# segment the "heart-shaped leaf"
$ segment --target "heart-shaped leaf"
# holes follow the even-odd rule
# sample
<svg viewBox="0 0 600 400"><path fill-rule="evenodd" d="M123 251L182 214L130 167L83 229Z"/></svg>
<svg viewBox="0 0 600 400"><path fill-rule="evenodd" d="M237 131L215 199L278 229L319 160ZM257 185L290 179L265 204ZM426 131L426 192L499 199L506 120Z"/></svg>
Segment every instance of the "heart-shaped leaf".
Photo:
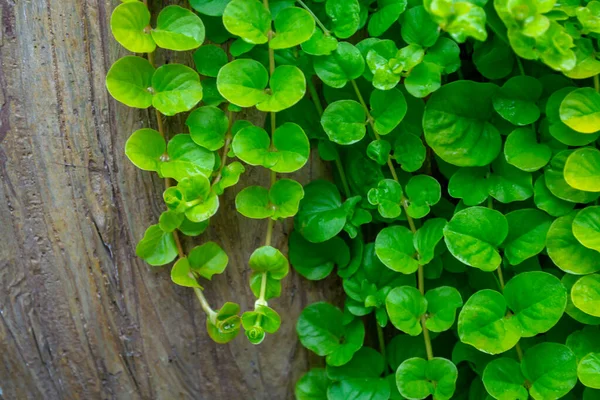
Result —
<svg viewBox="0 0 600 400"><path fill-rule="evenodd" d="M553 220L545 213L535 209L520 209L509 213L505 216L508 222L508 234L502 246L504 249L504 255L512 265L517 265L530 258L542 252L546 244L546 236Z"/></svg>
<svg viewBox="0 0 600 400"><path fill-rule="evenodd" d="M336 143L344 145L349 145L359 141L366 135L366 114L364 108L357 102L353 100L339 100L328 105L323 114L321 119L321 123L330 140Z"/></svg>
<svg viewBox="0 0 600 400"><path fill-rule="evenodd" d="M577 364L575 356L571 350L566 346L561 344L547 342L538 344L526 351L523 359L521 363L521 369L523 374L530 384L529 391L530 395L535 399L560 398L569 392L575 385L577 381Z"/></svg>
<svg viewBox="0 0 600 400"><path fill-rule="evenodd" d="M165 232L157 225L151 225L145 232L143 237L138 244L136 248L136 255L141 258L149 264L153 266L158 266L166 264L174 260L177 256L177 249L173 234L169 232Z"/></svg>
<svg viewBox="0 0 600 400"><path fill-rule="evenodd" d="M591 206L583 209L578 212L573 221L572 230L575 237L581 244L590 249L600 252L600 206Z"/></svg>
<svg viewBox="0 0 600 400"><path fill-rule="evenodd" d="M263 279L266 275L266 287L264 299L267 300L281 295L281 280L287 276L289 269L289 263L285 256L276 248L269 246L262 246L254 251L251 255L249 261L249 266L253 271L250 278L250 287L253 293L257 298L261 297L261 291L263 284Z"/></svg>
<svg viewBox="0 0 600 400"><path fill-rule="evenodd" d="M397 287L390 291L386 298L386 309L392 323L396 328L412 336L418 335L423 331L420 323L421 316L427 311L427 301L423 295L415 287L408 286Z"/></svg>
<svg viewBox="0 0 600 400"><path fill-rule="evenodd" d="M360 18L361 8L358 0L326 0L325 7L326 12L333 22L333 32L338 38L345 39L353 35L358 29L360 25Z"/></svg>
<svg viewBox="0 0 600 400"><path fill-rule="evenodd" d="M404 96L400 90L394 89L384 91L375 89L371 94L370 98L371 116L373 117L375 130L381 135L386 135L396 128L402 121L407 112L408 107Z"/></svg>
<svg viewBox="0 0 600 400"><path fill-rule="evenodd" d="M568 93L560 105L560 120L575 131L588 134L600 131L600 94L592 88L580 88Z"/></svg>
<svg viewBox="0 0 600 400"><path fill-rule="evenodd" d="M444 358L434 357L433 359L427 360L420 358L411 358L403 362L398 368L396 372L396 383L401 395L410 399L424 399L431 395L437 400L447 400L452 398L456 389L456 382L458 378L458 371L455 365L450 361Z"/></svg>
<svg viewBox="0 0 600 400"><path fill-rule="evenodd" d="M257 0L231 0L225 8L223 12L223 24L228 31L234 35L238 36L249 43L256 44L262 44L268 42L268 33L271 27L271 16L268 9L264 6L262 2Z"/></svg>
<svg viewBox="0 0 600 400"><path fill-rule="evenodd" d="M407 213L414 218L422 218L428 214L430 210L430 206L437 204L441 198L441 187L438 181L434 178L428 175L416 175L409 180L405 188L408 199Z"/></svg>
<svg viewBox="0 0 600 400"><path fill-rule="evenodd" d="M106 78L106 85L109 92L116 100L130 107L137 108L148 108L152 103L153 98L152 89L152 78L155 72L154 68L149 61L143 58L134 56L127 56L120 59L114 63L108 72Z"/></svg>
<svg viewBox="0 0 600 400"><path fill-rule="evenodd" d="M407 10L403 17L403 21L401 24L401 35L404 41L409 44L416 44L425 47L430 47L434 45L440 35L437 23L434 22L423 6L419 5Z"/></svg>
<svg viewBox="0 0 600 400"><path fill-rule="evenodd" d="M482 203L489 197L489 183L487 179L489 176L489 168L482 168L474 167L472 168L460 168L452 175L449 181L448 190L450 196L461 199L468 206L474 206Z"/></svg>
<svg viewBox="0 0 600 400"><path fill-rule="evenodd" d="M537 207L552 216L555 217L563 216L567 214L574 208L575 204L561 199L552 194L546 185L544 176L540 176L536 181L534 185L534 201Z"/></svg>
<svg viewBox="0 0 600 400"><path fill-rule="evenodd" d="M600 192L600 149L589 148L581 148L574 151L567 158L564 168L564 179L569 185L575 189L590 192Z"/></svg>
<svg viewBox="0 0 600 400"><path fill-rule="evenodd" d="M580 278L572 287L571 296L573 303L576 307L585 313L596 317L600 317L600 275L596 274L592 274Z"/></svg>
<svg viewBox="0 0 600 400"><path fill-rule="evenodd" d="M526 379L521 371L521 367L519 363L511 358L501 357L489 362L485 368L482 379L486 390L494 399L505 400L528 400L529 396L526 386Z"/></svg>
<svg viewBox="0 0 600 400"><path fill-rule="evenodd" d="M333 51L337 49L338 45L338 41L332 36L331 36L328 31L326 35L319 27L316 27L311 37L306 41L301 44L301 49L306 53L315 56L319 56L330 55Z"/></svg>
<svg viewBox="0 0 600 400"><path fill-rule="evenodd" d="M229 120L223 111L217 107L205 106L197 109L190 113L186 121L186 124L190 130L190 134L195 143L211 151L219 150L225 144L225 138L229 125Z"/></svg>
<svg viewBox="0 0 600 400"><path fill-rule="evenodd" d="M274 183L270 189L259 186L251 186L244 189L236 195L236 209L243 215L249 218L260 219L271 217L273 219L287 218L296 214L298 210L298 206L304 195L302 187L298 182L288 179L280 179Z"/></svg>
<svg viewBox="0 0 600 400"><path fill-rule="evenodd" d="M302 8L292 7L287 7L280 11L275 18L275 34L268 44L272 49L283 49L293 47L302 44L311 38L315 29L315 21L311 14Z"/></svg>
<svg viewBox="0 0 600 400"><path fill-rule="evenodd" d="M409 229L403 226L390 226L381 230L378 234L375 243L375 252L382 263L392 270L406 274L414 273L418 268L418 263L416 259L416 251L413 242L413 234Z"/></svg>
<svg viewBox="0 0 600 400"><path fill-rule="evenodd" d="M538 120L540 116L540 111L536 103L542 93L542 84L536 79L529 76L515 76L504 83L504 85L498 90L493 99L493 105L495 110L505 119L515 125L524 126L532 123Z"/></svg>
<svg viewBox="0 0 600 400"><path fill-rule="evenodd" d="M129 51L139 53L150 53L155 50L156 44L150 33L151 31L150 24L151 16L150 12L145 4L138 1L121 4L116 7L111 16L110 25L113 35L118 42Z"/></svg>
<svg viewBox="0 0 600 400"><path fill-rule="evenodd" d="M196 14L189 10L180 6L172 5L162 9L158 16L156 28L152 30L152 37L158 46L165 49L180 51L185 51L197 48L204 42L205 34L205 28L203 22Z"/></svg>
<svg viewBox="0 0 600 400"><path fill-rule="evenodd" d="M351 44L347 42L340 42L337 47L331 54L314 58L314 67L315 71L321 80L329 86L336 88L341 88L345 86L347 82L356 79L362 75L365 67L365 62L359 50Z"/></svg>
<svg viewBox="0 0 600 400"><path fill-rule="evenodd" d="M384 179L379 182L376 188L370 189L367 196L369 203L373 205L377 205L379 214L385 218L397 218L401 213L401 202L403 194L402 189L399 183L391 179Z"/></svg>
<svg viewBox="0 0 600 400"><path fill-rule="evenodd" d="M536 137L535 132L527 128L518 128L510 133L506 140L504 148L504 154L507 162L512 165L524 171L532 172L538 170L546 165L550 160L552 156L552 150L548 145L538 143Z"/></svg>
<svg viewBox="0 0 600 400"><path fill-rule="evenodd" d="M446 286L441 286L427 291L425 295L427 302L427 314L426 325L429 330L433 332L442 332L451 328L454 323L456 316L456 309L462 307L463 303L461 295L454 287Z"/></svg>
<svg viewBox="0 0 600 400"><path fill-rule="evenodd" d="M413 172L421 168L426 158L426 149L422 142L421 138L411 133L404 133L398 136L395 142L393 155L394 159L398 162L403 170L409 172Z"/></svg>
<svg viewBox="0 0 600 400"><path fill-rule="evenodd" d="M211 174L213 170L215 162L215 154L194 143L190 135L184 134L179 134L172 137L167 146L167 154L168 158L160 164L160 172L162 176L173 178L178 181L199 175L208 178Z"/></svg>
<svg viewBox="0 0 600 400"><path fill-rule="evenodd" d="M171 116L181 112L188 111L201 101L203 96L203 92L198 73L189 67L179 64L167 64L158 68L155 72L152 78L152 86L154 91L154 95L152 99L152 105L164 115Z"/></svg>

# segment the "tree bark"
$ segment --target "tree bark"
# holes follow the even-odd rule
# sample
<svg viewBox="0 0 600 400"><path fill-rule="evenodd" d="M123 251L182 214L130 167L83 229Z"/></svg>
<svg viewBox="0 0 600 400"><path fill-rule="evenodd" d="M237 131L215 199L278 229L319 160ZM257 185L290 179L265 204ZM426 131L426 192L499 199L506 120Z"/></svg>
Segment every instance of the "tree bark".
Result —
<svg viewBox="0 0 600 400"><path fill-rule="evenodd" d="M282 315L282 329L258 346L250 345L242 334L229 345L216 345L206 335L204 315L191 289L178 287L170 281L169 266L154 272L135 255L135 246L148 226L156 222L164 206L162 200L163 182L155 174L138 170L124 157L124 143L133 130L157 126L151 111L130 109L110 99L103 80L111 63L126 54L110 35L109 18L117 0L0 0L0 399L292 399L294 383L315 358L298 344L294 324L304 305L317 300L339 298L341 287L334 278L318 283L306 281L293 272L284 280L282 297L269 303ZM204 236L183 242L186 250L213 239L231 256L228 270L206 285L206 297L216 309L229 300L239 302L244 311L253 307L254 299L248 284L248 256L263 242L267 221L248 220L235 212L234 196L247 185L268 183L268 171L250 166L239 184L226 192L220 209ZM304 183L324 174L325 167L315 157L295 178ZM285 251L292 220L276 224L274 245ZM191 61L191 56L158 50L157 63ZM185 131L185 115L167 119L168 136ZM260 124L264 116L254 111L241 116ZM161 1L154 1L153 10L159 10Z"/></svg>

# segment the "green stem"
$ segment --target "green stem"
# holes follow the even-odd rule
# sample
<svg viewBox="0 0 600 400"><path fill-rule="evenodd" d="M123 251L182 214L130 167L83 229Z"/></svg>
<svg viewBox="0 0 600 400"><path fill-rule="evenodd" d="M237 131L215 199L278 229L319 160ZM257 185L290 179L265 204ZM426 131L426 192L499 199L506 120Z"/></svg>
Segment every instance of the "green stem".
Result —
<svg viewBox="0 0 600 400"><path fill-rule="evenodd" d="M226 164L227 157L232 140L231 127L232 129L232 112L228 111L229 126L226 135L225 142L221 158L221 163L217 174L212 182L212 186L219 182L222 177L222 173L224 168Z"/></svg>
<svg viewBox="0 0 600 400"><path fill-rule="evenodd" d="M200 303L203 310L207 316L213 324L216 324L216 319L217 313L211 308L206 299L201 288L193 288L196 295Z"/></svg>
<svg viewBox="0 0 600 400"><path fill-rule="evenodd" d="M307 82L308 89L311 97L319 115L320 116L323 114L324 110L320 98L318 94L315 86L313 82L309 79Z"/></svg>
<svg viewBox="0 0 600 400"><path fill-rule="evenodd" d="M515 54L515 56L519 70L520 70L521 75L525 76L526 75L525 72L521 59L518 55Z"/></svg>
<svg viewBox="0 0 600 400"><path fill-rule="evenodd" d="M385 341L382 328L376 320L376 323L377 333L380 351L384 359L384 367L387 372L386 350Z"/></svg>
<svg viewBox="0 0 600 400"><path fill-rule="evenodd" d="M325 35L330 35L330 32L308 6L301 0L296 0L301 7L311 14L316 23L323 31Z"/></svg>
<svg viewBox="0 0 600 400"><path fill-rule="evenodd" d="M380 141L380 136L377 132L374 125L374 121L355 81L351 80L352 85L356 93L357 97L365 112L368 121L374 134L376 139ZM433 354L432 347L428 329L426 325L426 318L424 314L420 320L422 328L426 351L428 359L433 359ZM401 203L403 208L410 228L414 235L417 231L414 220L408 213L408 199L402 194ZM417 272L418 284L418 288L423 296L425 292L424 275L423 266L420 264ZM391 156L388 156L387 165L394 180L399 183L399 180L395 170Z"/></svg>
<svg viewBox="0 0 600 400"><path fill-rule="evenodd" d="M595 90L600 93L600 75L595 75L593 79L594 83Z"/></svg>

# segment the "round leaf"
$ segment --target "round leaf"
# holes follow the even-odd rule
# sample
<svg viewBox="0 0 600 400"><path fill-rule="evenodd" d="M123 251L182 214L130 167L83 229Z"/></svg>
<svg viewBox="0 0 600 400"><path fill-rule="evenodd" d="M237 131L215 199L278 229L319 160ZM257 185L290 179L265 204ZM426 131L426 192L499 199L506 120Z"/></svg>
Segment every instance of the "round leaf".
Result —
<svg viewBox="0 0 600 400"><path fill-rule="evenodd" d="M542 85L537 79L527 76L516 76L506 81L494 97L493 102L494 109L505 119L515 125L524 126L532 123L538 120L540 116L540 111L536 104L536 102L542 94Z"/></svg>
<svg viewBox="0 0 600 400"><path fill-rule="evenodd" d="M581 244L590 249L600 252L600 206L589 206L578 212L573 221L572 230L575 237Z"/></svg>
<svg viewBox="0 0 600 400"><path fill-rule="evenodd" d="M223 147L225 140L225 135L229 126L229 120L223 111L217 107L205 106L197 109L190 113L186 121L186 125L188 126L192 140L199 145L211 151L215 151Z"/></svg>
<svg viewBox="0 0 600 400"><path fill-rule="evenodd" d="M321 80L329 86L336 88L341 88L345 86L348 81L356 79L362 75L365 67L365 62L359 50L351 44L347 42L340 42L335 50L329 55L314 57L314 67L315 71Z"/></svg>
<svg viewBox="0 0 600 400"><path fill-rule="evenodd" d="M508 232L508 224L506 218L498 211L482 207L470 207L455 214L444 229L444 236L447 247L454 257L467 265L487 271L492 271L500 266L501 258L497 249L507 236Z"/></svg>
<svg viewBox="0 0 600 400"><path fill-rule="evenodd" d="M426 325L429 330L433 332L442 332L451 328L454 323L456 315L456 310L463 305L462 297L458 291L454 287L446 286L442 286L426 292L425 297L427 301L427 313Z"/></svg>
<svg viewBox="0 0 600 400"><path fill-rule="evenodd" d="M576 307L585 313L596 317L600 317L600 275L596 274L581 277L572 287L571 296L573 303Z"/></svg>
<svg viewBox="0 0 600 400"><path fill-rule="evenodd" d="M193 12L180 6L172 5L164 8L158 16L156 28L152 32L152 37L158 46L165 49L180 51L185 51L197 48L204 42L205 34L205 28L201 19Z"/></svg>
<svg viewBox="0 0 600 400"><path fill-rule="evenodd" d="M157 69L152 78L152 86L155 92L152 101L153 106L163 114L167 116L171 116L181 112L189 111L202 100L203 92L198 73L189 67L179 64L168 64L162 66Z"/></svg>
<svg viewBox="0 0 600 400"><path fill-rule="evenodd" d="M305 94L306 90L306 79L302 71L298 68L292 65L283 65L276 68L271 76L270 83L270 93L264 101L260 101L256 106L258 110L265 112L278 112L293 106L300 101Z"/></svg>
<svg viewBox="0 0 600 400"><path fill-rule="evenodd" d="M270 40L269 45L272 49L283 49L296 46L310 39L315 29L315 21L311 14L302 8L292 7L288 7L280 11L277 15L274 22L275 26L275 36Z"/></svg>
<svg viewBox="0 0 600 400"><path fill-rule="evenodd" d="M387 312L392 323L396 328L412 336L418 335L423 331L420 323L421 316L427 311L427 301L423 295L416 288L409 286L396 287L396 288L389 292L385 302Z"/></svg>
<svg viewBox="0 0 600 400"><path fill-rule="evenodd" d="M541 343L531 348L526 352L521 364L523 374L530 384L529 392L534 399L539 400L550 398L554 398L558 399L568 393L575 385L577 381L577 365L575 356L569 348L561 344L545 342L547 343Z"/></svg>
<svg viewBox="0 0 600 400"><path fill-rule="evenodd" d="M426 360L421 358L412 358L405 361L401 364L396 372L396 383L402 396L411 399L424 399L430 395L437 400L447 400L453 397L456 387L456 382L458 378L458 371L455 365L450 361L443 358L436 357L430 360Z"/></svg>
<svg viewBox="0 0 600 400"><path fill-rule="evenodd" d="M526 380L521 371L520 364L512 359L503 357L491 361L487 365L483 373L483 383L487 391L494 399L503 400L528 400L529 397L527 389L525 388Z"/></svg>
<svg viewBox="0 0 600 400"><path fill-rule="evenodd" d="M413 234L409 229L403 226L390 226L383 229L379 232L375 241L375 251L377 256L384 265L393 270L406 274L414 273L418 268L418 261L414 258L416 251L413 242Z"/></svg>
<svg viewBox="0 0 600 400"><path fill-rule="evenodd" d="M373 117L375 129L380 135L386 135L399 125L407 112L407 103L401 91L397 89L393 89L386 91L376 90L371 93L370 99L371 115Z"/></svg>
<svg viewBox="0 0 600 400"><path fill-rule="evenodd" d="M597 199L600 195L595 193L583 191L575 188L568 183L565 178L564 172L566 169L566 162L568 158L574 152L571 150L564 150L555 155L548 166L545 169L544 175L546 185L552 194L563 200L576 203L588 203ZM573 175L569 178L576 181L576 179ZM577 172L578 168L573 167ZM582 154L587 154L585 150ZM581 149L577 151L584 150L585 149Z"/></svg>
<svg viewBox="0 0 600 400"><path fill-rule="evenodd" d="M223 12L223 23L226 29L232 34L240 37L249 43L256 44L262 44L268 42L268 33L271 27L271 16L268 9L263 4L263 2L256 0L231 0Z"/></svg>
<svg viewBox="0 0 600 400"><path fill-rule="evenodd" d="M357 102L353 100L339 100L328 105L322 116L321 121L323 128L328 136L333 142L344 145L349 145L359 141L366 135L366 114L364 108Z"/></svg>
<svg viewBox="0 0 600 400"><path fill-rule="evenodd" d="M567 158L564 169L564 179L570 186L576 189L589 192L600 192L600 150L593 148L580 148L571 153Z"/></svg>
<svg viewBox="0 0 600 400"><path fill-rule="evenodd" d="M122 4L115 8L111 17L110 24L111 30L116 40L129 51L137 53L150 53L155 50L156 44L150 34L150 25L151 15L146 5L141 2L135 1Z"/></svg>
<svg viewBox="0 0 600 400"><path fill-rule="evenodd" d="M205 45L200 47L194 52L193 57L197 71L202 75L213 77L217 77L220 69L222 67L228 62L228 58L223 48L215 45Z"/></svg>
<svg viewBox="0 0 600 400"><path fill-rule="evenodd" d="M152 91L152 78L155 71L149 61L143 58L134 56L127 56L120 59L114 63L108 72L106 78L106 85L109 92L116 100L130 107L137 108L148 108L152 103L153 98Z"/></svg>
<svg viewBox="0 0 600 400"><path fill-rule="evenodd" d="M586 87L574 90L566 95L560 106L560 119L568 126L578 132L585 133L592 133L600 131L600 94L592 88Z"/></svg>
<svg viewBox="0 0 600 400"><path fill-rule="evenodd" d="M136 255L141 258L149 264L153 266L158 266L166 264L172 261L176 258L178 253L173 234L165 232L157 225L151 225L146 231L143 238L138 244L136 248Z"/></svg>
<svg viewBox="0 0 600 400"><path fill-rule="evenodd" d="M506 140L504 148L504 154L507 162L512 165L524 171L536 171L545 166L550 160L552 156L552 149L547 145L538 143L536 137L535 132L528 128L518 128L510 133Z"/></svg>
<svg viewBox="0 0 600 400"><path fill-rule="evenodd" d="M600 389L600 353L591 353L587 355L579 362L577 370L577 374L580 380L584 386L595 389Z"/></svg>
<svg viewBox="0 0 600 400"><path fill-rule="evenodd" d="M542 252L546 244L546 236L552 222L551 218L545 213L535 209L521 209L508 213L506 216L509 228L508 235L503 243L504 253L509 262L513 265L517 265L526 260Z"/></svg>
<svg viewBox="0 0 600 400"><path fill-rule="evenodd" d="M251 107L262 101L266 100L268 96L265 92L269 79L269 75L266 69L260 62L249 59L239 59L231 62L222 67L219 72L217 78L217 87L222 96L232 103L241 107ZM256 1L252 0L249 3Z"/></svg>
<svg viewBox="0 0 600 400"><path fill-rule="evenodd" d="M161 161L166 152L166 145L165 140L159 132L152 129L145 128L135 131L129 138L125 145L125 153L131 162L140 169L148 171L159 171Z"/></svg>

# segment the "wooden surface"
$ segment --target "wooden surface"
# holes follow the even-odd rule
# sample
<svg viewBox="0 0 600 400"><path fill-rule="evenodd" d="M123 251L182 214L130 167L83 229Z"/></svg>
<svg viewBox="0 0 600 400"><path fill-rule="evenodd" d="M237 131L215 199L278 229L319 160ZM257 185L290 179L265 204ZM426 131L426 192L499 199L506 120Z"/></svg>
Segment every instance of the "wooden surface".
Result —
<svg viewBox="0 0 600 400"><path fill-rule="evenodd" d="M131 131L156 124L150 112L129 109L108 98L103 79L111 63L127 53L112 40L108 25L111 11L119 2L115 0L0 0L0 399L291 399L295 380L307 369L311 356L298 344L293 324L304 305L319 299L334 299L341 291L335 279L315 284L302 279L292 272L284 282L283 297L269 303L283 315L282 331L256 348L241 335L230 345L216 345L205 335L205 318L191 290L177 287L170 281L168 268L153 273L135 255L134 248L147 226L155 222L163 209L162 198L163 182L151 173L137 170L124 156L124 144ZM262 243L267 221L250 221L235 213L233 201L236 192L247 185L268 180L267 172L251 167L236 189L228 192L207 234L184 245L188 249L209 239L217 241L230 255L229 271L207 286L206 295L214 308L229 300L240 301L243 310L252 307L254 300L248 286L247 256ZM284 249L291 221L276 225L275 245ZM297 176L303 182L322 173L322 166L314 161ZM170 135L181 132L183 117L169 119L167 126ZM157 63L176 60L173 53L158 53ZM248 116L258 123L262 117L257 114Z"/></svg>

